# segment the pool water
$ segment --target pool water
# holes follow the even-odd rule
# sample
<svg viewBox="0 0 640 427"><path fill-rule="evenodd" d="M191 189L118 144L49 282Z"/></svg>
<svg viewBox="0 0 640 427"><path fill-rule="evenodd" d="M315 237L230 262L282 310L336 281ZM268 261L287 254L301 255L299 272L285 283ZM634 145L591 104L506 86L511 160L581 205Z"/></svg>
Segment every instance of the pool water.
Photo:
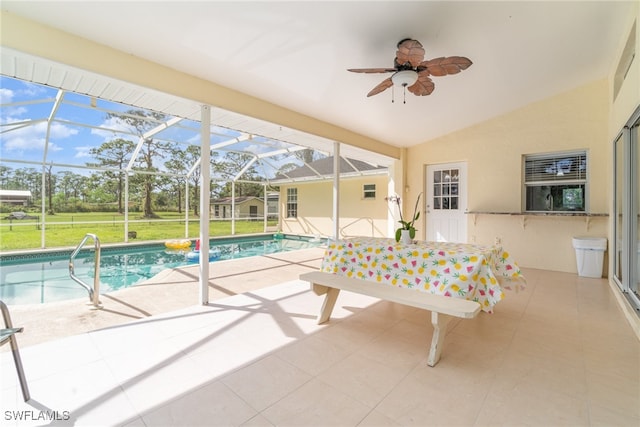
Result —
<svg viewBox="0 0 640 427"><path fill-rule="evenodd" d="M88 292L69 277L69 252L65 254L33 256L27 258L3 259L0 263L0 299L8 305L44 303L76 298L88 298ZM169 250L162 244L135 247L103 248L101 252L100 273L100 294L132 286L153 277L163 270L188 265L194 265L194 261L187 259L188 250ZM270 237L266 239L259 239L217 242L210 246L216 257L213 261L233 259L315 247L320 243L301 239L275 239ZM95 268L93 250L82 250L74 261L75 275L92 287Z"/></svg>

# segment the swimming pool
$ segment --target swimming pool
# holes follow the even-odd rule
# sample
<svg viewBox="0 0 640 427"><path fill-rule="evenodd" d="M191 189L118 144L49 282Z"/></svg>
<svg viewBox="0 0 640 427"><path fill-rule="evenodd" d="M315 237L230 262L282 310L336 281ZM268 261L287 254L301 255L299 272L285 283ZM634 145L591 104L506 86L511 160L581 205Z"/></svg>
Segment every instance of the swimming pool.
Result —
<svg viewBox="0 0 640 427"><path fill-rule="evenodd" d="M9 305L20 304L38 304L76 298L88 298L87 291L69 277L70 250L37 254L6 256L0 257L0 299ZM166 248L164 244L151 244L121 247L103 247L101 251L100 274L100 294L132 286L154 276L165 269L195 264L186 257L188 250L171 250ZM250 238L212 239L209 246L220 255L213 261L247 257L314 247L318 246L321 242L295 236L286 236L278 239L270 235ZM93 250L84 250L79 253L74 262L76 275L86 283L93 286L94 264Z"/></svg>

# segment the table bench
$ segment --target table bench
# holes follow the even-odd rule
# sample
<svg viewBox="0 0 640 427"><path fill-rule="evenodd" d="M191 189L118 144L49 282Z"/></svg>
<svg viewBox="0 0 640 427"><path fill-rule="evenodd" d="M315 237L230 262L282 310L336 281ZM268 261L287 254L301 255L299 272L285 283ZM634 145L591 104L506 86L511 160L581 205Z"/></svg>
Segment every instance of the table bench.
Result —
<svg viewBox="0 0 640 427"><path fill-rule="evenodd" d="M381 284L365 280L346 277L334 274L317 271L300 274L300 279L310 283L312 291L317 295L326 295L320 313L317 319L319 325L329 320L339 294L340 290L350 291L392 302L431 311L431 320L434 330L431 345L427 362L429 366L435 366L439 360L442 352L447 325L453 317L468 319L476 317L481 308L479 303L464 299L432 294L411 289L396 287L386 284Z"/></svg>

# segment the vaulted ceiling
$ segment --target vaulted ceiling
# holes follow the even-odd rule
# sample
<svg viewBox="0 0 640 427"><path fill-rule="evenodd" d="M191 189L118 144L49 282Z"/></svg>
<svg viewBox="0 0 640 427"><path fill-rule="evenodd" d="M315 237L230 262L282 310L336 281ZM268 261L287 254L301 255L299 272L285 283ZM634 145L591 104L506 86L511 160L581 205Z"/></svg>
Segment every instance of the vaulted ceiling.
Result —
<svg viewBox="0 0 640 427"><path fill-rule="evenodd" d="M633 5L631 1L496 1L398 1L284 2L262 1L124 2L3 1L1 7L14 14L259 98L286 108L394 146L408 147L474 124L592 81L607 77L615 60ZM404 104L402 89L395 89L395 100L392 104L392 88L369 98L365 95L388 75L349 73L347 68L392 67L397 42L405 38L420 40L426 52L425 59L456 55L470 58L474 65L459 74L433 78L436 90L429 96L417 97L407 93Z"/></svg>

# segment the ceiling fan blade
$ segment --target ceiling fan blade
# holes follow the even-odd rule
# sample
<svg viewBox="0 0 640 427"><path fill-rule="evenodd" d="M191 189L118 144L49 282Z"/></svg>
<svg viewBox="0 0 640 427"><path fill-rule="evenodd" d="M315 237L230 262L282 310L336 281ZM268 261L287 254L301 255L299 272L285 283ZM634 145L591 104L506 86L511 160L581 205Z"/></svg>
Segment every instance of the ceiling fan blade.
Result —
<svg viewBox="0 0 640 427"><path fill-rule="evenodd" d="M465 57L455 56L450 57L441 57L422 62L418 68L428 71L429 74L435 76L443 76L452 74L456 74L472 65L472 61Z"/></svg>
<svg viewBox="0 0 640 427"><path fill-rule="evenodd" d="M407 88L407 90L417 96L425 96L431 94L435 88L435 84L434 83L429 76L429 73L425 72L419 72L418 75L418 80L412 85Z"/></svg>
<svg viewBox="0 0 640 427"><path fill-rule="evenodd" d="M401 67L410 64L411 68L417 68L424 59L425 52L421 43L416 40L410 39L406 39L399 42L396 54L396 65Z"/></svg>
<svg viewBox="0 0 640 427"><path fill-rule="evenodd" d="M358 73L381 73L396 72L397 70L393 68L364 68L360 69L347 69L347 71Z"/></svg>
<svg viewBox="0 0 640 427"><path fill-rule="evenodd" d="M393 83L390 77L381 82L368 93L367 96L368 97L375 95L385 90L393 85Z"/></svg>

